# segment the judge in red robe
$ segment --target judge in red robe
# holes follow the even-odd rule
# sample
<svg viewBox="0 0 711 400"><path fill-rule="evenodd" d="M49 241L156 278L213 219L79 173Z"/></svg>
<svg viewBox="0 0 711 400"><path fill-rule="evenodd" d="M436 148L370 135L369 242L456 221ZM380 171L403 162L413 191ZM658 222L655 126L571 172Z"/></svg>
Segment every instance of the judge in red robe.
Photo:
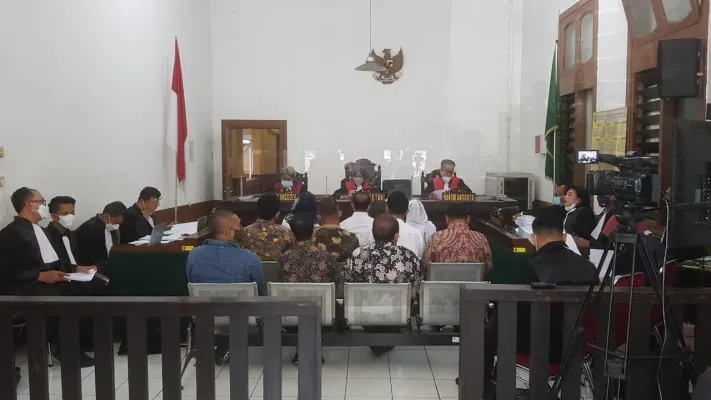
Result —
<svg viewBox="0 0 711 400"><path fill-rule="evenodd" d="M303 189L303 185L302 182L296 180L297 173L293 167L287 166L281 170L280 175L280 182L275 183L273 187L275 192L288 191L297 194L301 193Z"/></svg>
<svg viewBox="0 0 711 400"><path fill-rule="evenodd" d="M454 175L454 171L456 164L451 160L446 159L441 161L441 166L440 170L433 173L433 178L429 181L423 193L423 197L428 197L435 191L448 191L471 192L471 189L465 184L463 180Z"/></svg>

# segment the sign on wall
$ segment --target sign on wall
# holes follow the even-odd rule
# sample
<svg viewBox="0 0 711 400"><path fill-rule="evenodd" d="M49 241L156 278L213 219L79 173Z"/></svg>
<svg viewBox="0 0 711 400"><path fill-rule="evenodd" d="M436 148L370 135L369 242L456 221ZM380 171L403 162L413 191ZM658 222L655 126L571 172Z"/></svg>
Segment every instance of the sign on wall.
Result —
<svg viewBox="0 0 711 400"><path fill-rule="evenodd" d="M591 149L598 150L600 154L610 154L620 156L625 155L626 145L627 123L627 108L621 108L598 112L593 113ZM616 168L606 164L598 164L594 165L590 165L590 170L616 170Z"/></svg>

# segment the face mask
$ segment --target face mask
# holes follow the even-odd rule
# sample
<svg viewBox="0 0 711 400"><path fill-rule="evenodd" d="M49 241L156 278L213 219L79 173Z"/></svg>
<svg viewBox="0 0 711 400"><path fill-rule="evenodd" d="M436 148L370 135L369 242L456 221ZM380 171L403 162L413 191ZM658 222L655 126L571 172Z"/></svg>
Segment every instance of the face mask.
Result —
<svg viewBox="0 0 711 400"><path fill-rule="evenodd" d="M38 211L39 215L41 219L45 219L50 218L50 212L48 206L44 205L40 205L37 211Z"/></svg>
<svg viewBox="0 0 711 400"><path fill-rule="evenodd" d="M563 205L562 204L562 200L560 196L554 196L553 200L553 204L557 206Z"/></svg>
<svg viewBox="0 0 711 400"><path fill-rule="evenodd" d="M445 183L449 183L451 181L451 177L449 176L445 176L441 177L442 181Z"/></svg>
<svg viewBox="0 0 711 400"><path fill-rule="evenodd" d="M567 206L565 206L566 213L567 212L569 212L575 209L576 207L574 203L573 205Z"/></svg>
<svg viewBox="0 0 711 400"><path fill-rule="evenodd" d="M293 181L283 180L282 179L281 184L282 188L289 189L291 189L293 186Z"/></svg>
<svg viewBox="0 0 711 400"><path fill-rule="evenodd" d="M74 220L76 215L70 214L67 215L64 215L59 217L59 221L58 222L67 229L71 229Z"/></svg>
<svg viewBox="0 0 711 400"><path fill-rule="evenodd" d="M364 180L363 178L355 177L354 179L353 177L353 181L357 186L361 186L363 184Z"/></svg>
<svg viewBox="0 0 711 400"><path fill-rule="evenodd" d="M112 232L110 231L115 231L119 229L119 224L113 224L109 223L105 225L107 231Z"/></svg>

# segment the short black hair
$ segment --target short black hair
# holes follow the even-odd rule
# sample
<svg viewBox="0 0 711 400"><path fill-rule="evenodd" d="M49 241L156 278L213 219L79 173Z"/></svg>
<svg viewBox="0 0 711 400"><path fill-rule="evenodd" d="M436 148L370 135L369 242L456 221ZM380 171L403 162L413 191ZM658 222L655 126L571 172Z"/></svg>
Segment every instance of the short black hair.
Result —
<svg viewBox="0 0 711 400"><path fill-rule="evenodd" d="M14 192L11 196L11 202L15 211L19 214L23 208L26 202L33 196L36 191L35 189L31 189L27 187L21 187Z"/></svg>
<svg viewBox="0 0 711 400"><path fill-rule="evenodd" d="M50 213L54 213L58 212L60 206L64 204L68 204L75 205L77 200L69 196L57 196L52 198L48 205Z"/></svg>
<svg viewBox="0 0 711 400"><path fill-rule="evenodd" d="M318 209L318 214L324 216L337 216L339 211L339 207L337 202L334 198L330 197L325 197L319 202Z"/></svg>
<svg viewBox="0 0 711 400"><path fill-rule="evenodd" d="M564 220L559 211L552 207L548 207L543 209L542 209L532 223L532 229L534 234L551 235L562 235L564 228Z"/></svg>
<svg viewBox="0 0 711 400"><path fill-rule="evenodd" d="M160 199L161 197L161 193L157 188L153 187L144 187L141 191L139 195L139 200L149 200L153 198Z"/></svg>
<svg viewBox="0 0 711 400"><path fill-rule="evenodd" d="M309 240L313 237L314 229L314 221L306 215L299 215L297 214L288 222L292 232L293 232L294 236L297 241L304 241Z"/></svg>
<svg viewBox="0 0 711 400"><path fill-rule="evenodd" d="M104 208L102 214L108 214L112 217L115 217L121 215L127 211L127 208L122 202L118 201L114 201L114 202L107 204Z"/></svg>
<svg viewBox="0 0 711 400"><path fill-rule="evenodd" d="M399 215L403 215L407 214L408 209L409 205L409 201L406 195L402 192L398 191L394 191L388 196L387 201L387 207L390 212Z"/></svg>
<svg viewBox="0 0 711 400"><path fill-rule="evenodd" d="M453 203L446 209L446 217L453 219L466 219L468 216L467 207L462 203Z"/></svg>
<svg viewBox="0 0 711 400"><path fill-rule="evenodd" d="M275 194L266 194L259 197L257 201L257 215L259 219L266 220L270 220L274 218L280 210L281 205L279 197Z"/></svg>
<svg viewBox="0 0 711 400"><path fill-rule="evenodd" d="M373 237L376 242L391 242L395 240L395 235L399 233L399 223L395 218L387 214L380 214L373 220Z"/></svg>
<svg viewBox="0 0 711 400"><path fill-rule="evenodd" d="M371 203L371 198L369 194L361 191L362 192L357 192L353 195L352 200L352 204L355 211L360 212L366 212Z"/></svg>

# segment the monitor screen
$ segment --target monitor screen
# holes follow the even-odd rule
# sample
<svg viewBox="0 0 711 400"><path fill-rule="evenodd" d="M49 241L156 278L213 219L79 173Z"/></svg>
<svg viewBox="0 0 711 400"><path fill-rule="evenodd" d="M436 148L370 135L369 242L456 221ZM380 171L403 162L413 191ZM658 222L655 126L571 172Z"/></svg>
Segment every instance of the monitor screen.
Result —
<svg viewBox="0 0 711 400"><path fill-rule="evenodd" d="M386 196L395 191L399 191L405 194L408 198L412 198L412 181L408 179L395 179L393 180L384 180L382 183L382 188L386 195Z"/></svg>

